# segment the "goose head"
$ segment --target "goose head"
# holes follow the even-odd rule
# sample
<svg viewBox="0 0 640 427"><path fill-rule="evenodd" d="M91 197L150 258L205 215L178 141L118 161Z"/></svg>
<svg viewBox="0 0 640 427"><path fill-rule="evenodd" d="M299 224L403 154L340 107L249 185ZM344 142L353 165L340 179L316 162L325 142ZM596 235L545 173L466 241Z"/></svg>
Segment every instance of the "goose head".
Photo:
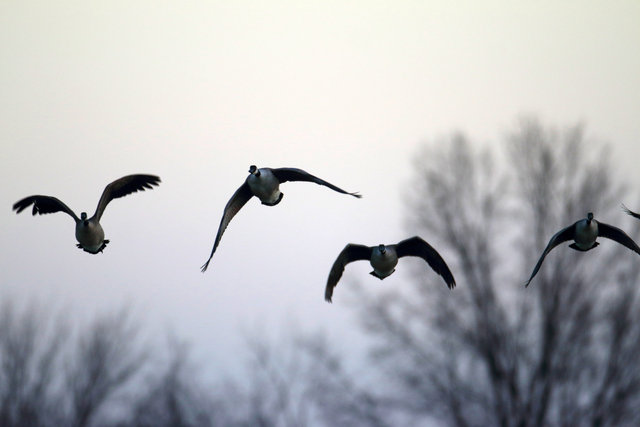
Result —
<svg viewBox="0 0 640 427"><path fill-rule="evenodd" d="M593 219L594 216L592 212L589 212L587 215L587 223L590 224Z"/></svg>
<svg viewBox="0 0 640 427"><path fill-rule="evenodd" d="M386 252L386 248L384 244L380 244L379 246L378 244L378 249L381 254L384 255Z"/></svg>
<svg viewBox="0 0 640 427"><path fill-rule="evenodd" d="M87 226L88 224L87 214L86 212L82 212L81 215L81 220L83 224L83 225Z"/></svg>
<svg viewBox="0 0 640 427"><path fill-rule="evenodd" d="M260 176L260 172L256 165L251 165L249 169L249 173L257 177Z"/></svg>

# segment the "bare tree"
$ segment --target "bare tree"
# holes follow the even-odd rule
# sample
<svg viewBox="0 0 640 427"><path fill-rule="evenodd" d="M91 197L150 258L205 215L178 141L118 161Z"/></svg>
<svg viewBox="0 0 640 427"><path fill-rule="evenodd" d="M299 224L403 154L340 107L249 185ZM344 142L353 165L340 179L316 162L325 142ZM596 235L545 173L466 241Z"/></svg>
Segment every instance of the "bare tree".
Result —
<svg viewBox="0 0 640 427"><path fill-rule="evenodd" d="M138 325L131 320L130 311L125 308L113 313L99 316L85 329L80 332L74 352L68 356L71 363L67 364L66 384L70 403L68 418L68 425L79 426L91 425L93 419L100 410L139 373L147 360L147 354L137 340Z"/></svg>
<svg viewBox="0 0 640 427"><path fill-rule="evenodd" d="M135 405L131 422L126 422L122 425L130 425L138 427L188 427L227 426L232 425L232 417L230 405L225 405L221 396L223 388L207 387L199 380L199 373L192 364L189 354L189 348L186 343L180 341L176 338L171 338L168 345L169 353L167 361L156 361L155 366L148 378L147 383Z"/></svg>
<svg viewBox="0 0 640 427"><path fill-rule="evenodd" d="M399 420L389 416L389 409L393 406L393 402L383 395L375 392L377 387L369 389L368 385L376 385L375 380L360 373L350 372L345 366L345 356L336 352L323 334L318 333L309 335L297 342L298 349L307 355L309 362L307 382L308 396L312 400L319 417L326 425L355 427L359 426L376 427L383 427L397 425Z"/></svg>
<svg viewBox="0 0 640 427"><path fill-rule="evenodd" d="M244 405L239 407L244 415L238 420L238 425L249 426L274 427L278 426L287 427L299 427L310 425L313 417L312 404L307 396L307 386L309 366L305 354L299 351L298 345L299 333L288 330L289 335L283 339L277 340L255 332L247 336L247 346L249 357L247 365L248 374L244 386L239 389Z"/></svg>
<svg viewBox="0 0 640 427"><path fill-rule="evenodd" d="M295 338L282 347L257 335L248 340L249 360L246 377L233 380L223 377L216 385L205 384L190 358L187 345L176 338L168 340L167 349L140 341L140 326L133 318L128 308L97 316L90 322L81 324L73 334L68 322L50 321L52 314L41 306L32 305L22 310L15 309L15 301L4 299L0 313L0 426L117 426L121 427L170 426L174 427L203 426L301 426L309 424L311 405L305 397L308 367L294 344Z"/></svg>
<svg viewBox="0 0 640 427"><path fill-rule="evenodd" d="M67 330L61 320L50 319L35 303L20 310L6 300L0 306L0 426L40 426L55 425L60 421L56 410L55 387L55 369L59 360L60 351L67 338Z"/></svg>
<svg viewBox="0 0 640 427"><path fill-rule="evenodd" d="M403 289L391 289L379 299L360 293L363 330L377 342L371 352L370 366L385 375L385 396L376 396L374 405L388 421L390 414L403 414L424 420L436 418L448 425L468 426L479 425L526 426L551 425L638 425L640 421L640 363L640 299L637 288L640 267L636 254L607 239L595 250L582 254L562 246L551 252L529 288L523 286L545 245L555 232L592 212L602 221L617 224L627 220L618 208L625 190L617 181L604 151L585 139L582 127L577 126L562 132L545 128L535 119L523 119L517 129L508 136L505 167L501 171L492 151L476 152L463 135L454 135L438 147L426 150L417 160L415 197L410 200L410 234L421 234L439 249L453 270L459 285L452 293L443 288L436 277L420 275ZM366 396L364 387L346 394ZM348 399L335 397L337 403Z"/></svg>

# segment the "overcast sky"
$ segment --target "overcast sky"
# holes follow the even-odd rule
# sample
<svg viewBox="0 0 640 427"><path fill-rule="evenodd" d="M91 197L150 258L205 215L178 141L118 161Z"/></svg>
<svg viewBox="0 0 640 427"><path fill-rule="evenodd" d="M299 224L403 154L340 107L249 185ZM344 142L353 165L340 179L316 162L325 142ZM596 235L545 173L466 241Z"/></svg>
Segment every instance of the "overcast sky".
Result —
<svg viewBox="0 0 640 427"><path fill-rule="evenodd" d="M367 263L350 264L330 306L322 300L326 278L334 259L346 243L393 243L413 234L403 226L403 194L411 176L411 158L421 145L460 129L481 144L500 144L520 113L535 113L547 124L563 126L584 121L589 136L611 144L620 172L636 183L640 180L640 3L636 1L468 1L111 1L107 2L0 0L0 206L0 294L32 298L87 314L128 302L157 330L170 328L195 344L197 356L225 369L236 364L242 330L261 327L270 334L289 322L305 329L325 328L330 337L347 345L353 324L343 288L357 280L370 287L402 286L408 277L400 271L383 282L369 276ZM76 211L93 212L105 184L128 173L156 173L163 181L159 188L112 201L101 221L110 244L103 254L93 256L75 248L74 222L62 213L40 217L11 212L11 205L28 194L56 195ZM224 206L245 178L249 165L302 168L348 191L362 192L360 200L308 183L286 183L283 202L271 209L252 199L231 223L206 274L198 271L210 252Z"/></svg>

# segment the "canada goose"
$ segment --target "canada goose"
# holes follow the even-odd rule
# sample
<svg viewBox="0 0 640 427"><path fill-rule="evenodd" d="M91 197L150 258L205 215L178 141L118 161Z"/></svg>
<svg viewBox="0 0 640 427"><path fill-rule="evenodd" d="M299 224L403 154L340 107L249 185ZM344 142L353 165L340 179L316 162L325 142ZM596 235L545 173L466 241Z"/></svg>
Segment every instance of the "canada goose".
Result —
<svg viewBox="0 0 640 427"><path fill-rule="evenodd" d="M593 213L589 212L586 219L582 219L556 233L550 240L547 246L543 252L525 286L527 287L540 268L547 254L554 248L563 242L572 240L575 242L568 246L576 250L584 252L589 251L600 244L596 241L597 237L604 237L615 241L634 251L640 255L640 248L625 232L618 228L601 222L596 221L593 217Z"/></svg>
<svg viewBox="0 0 640 427"><path fill-rule="evenodd" d="M300 169L294 168L258 168L252 164L249 169L249 174L242 186L238 188L226 205L224 211L210 256L206 263L201 268L201 272L205 272L218 246L224 232L231 220L246 203L254 196L258 197L263 205L274 206L278 204L283 198L283 194L279 189L279 184L289 181L307 181L326 186L338 192L360 198L360 194L347 192L335 186Z"/></svg>
<svg viewBox="0 0 640 427"><path fill-rule="evenodd" d="M402 241L397 244L387 245L382 244L372 247L356 244L347 244L335 261L330 271L325 291L325 298L326 302L332 302L333 290L342 276L346 265L351 262L359 260L369 260L374 270L370 274L382 280L391 275L395 270L399 258L406 256L418 256L425 260L434 271L443 277L450 290L456 286L455 280L445 261L435 249L420 237L415 236Z"/></svg>
<svg viewBox="0 0 640 427"><path fill-rule="evenodd" d="M86 212L82 212L80 218L65 204L55 197L39 195L29 196L13 204L13 210L19 213L33 204L32 215L53 213L61 211L70 215L76 223L75 235L78 242L77 247L89 253L96 254L102 251L110 241L104 239L104 233L100 221L106 207L111 200L122 197L135 192L153 188L159 184L161 178L151 175L134 174L123 177L112 182L105 187L94 214L91 218L87 218Z"/></svg>

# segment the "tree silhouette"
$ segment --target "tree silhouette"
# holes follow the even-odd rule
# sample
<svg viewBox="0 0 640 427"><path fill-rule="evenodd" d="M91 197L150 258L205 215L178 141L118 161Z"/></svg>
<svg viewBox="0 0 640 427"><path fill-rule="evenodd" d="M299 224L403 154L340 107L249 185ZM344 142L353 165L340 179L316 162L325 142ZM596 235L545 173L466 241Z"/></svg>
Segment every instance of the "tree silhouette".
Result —
<svg viewBox="0 0 640 427"><path fill-rule="evenodd" d="M66 381L67 393L70 399L69 424L80 427L90 425L92 420L96 415L118 391L122 390L140 371L146 362L147 355L137 340L138 325L133 322L128 309L122 309L117 312L99 316L80 333L75 350L68 358Z"/></svg>
<svg viewBox="0 0 640 427"><path fill-rule="evenodd" d="M150 357L162 352L162 348L140 341L138 334L140 326L126 307L111 313L96 315L92 320L72 329L68 320L53 316L51 311L41 305L31 304L21 308L11 298L3 298L0 314L0 423L3 427L22 426L38 427L59 426L189 426L230 425L227 412L220 415L218 403L221 399L218 393L205 394L197 373L188 369L189 361L187 352L177 345L170 345L168 361Z"/></svg>
<svg viewBox="0 0 640 427"><path fill-rule="evenodd" d="M212 393L198 381L198 373L194 366L190 363L189 348L186 343L179 341L174 337L169 340L168 349L168 359L154 362L153 369L147 379L146 384L135 403L131 421L123 424L139 427L201 427L230 425L231 415L228 410L232 408L218 398L217 393Z"/></svg>
<svg viewBox="0 0 640 427"><path fill-rule="evenodd" d="M137 427L276 426L301 426L310 423L311 401L305 397L309 367L297 345L280 346L259 336L249 337L247 348L250 359L245 379L219 378L216 384L206 384L191 361L187 345L173 336L166 347L140 340L141 325L127 307L108 313L98 314L86 322L77 322L72 329L68 318L56 317L43 305L31 304L21 308L11 298L3 298L0 314L0 425L4 427L95 426Z"/></svg>
<svg viewBox="0 0 640 427"><path fill-rule="evenodd" d="M5 299L0 306L0 426L55 426L60 420L57 410L59 402L57 398L55 386L56 369L59 365L62 347L68 338L67 329L60 319L51 319L35 303L20 309Z"/></svg>

